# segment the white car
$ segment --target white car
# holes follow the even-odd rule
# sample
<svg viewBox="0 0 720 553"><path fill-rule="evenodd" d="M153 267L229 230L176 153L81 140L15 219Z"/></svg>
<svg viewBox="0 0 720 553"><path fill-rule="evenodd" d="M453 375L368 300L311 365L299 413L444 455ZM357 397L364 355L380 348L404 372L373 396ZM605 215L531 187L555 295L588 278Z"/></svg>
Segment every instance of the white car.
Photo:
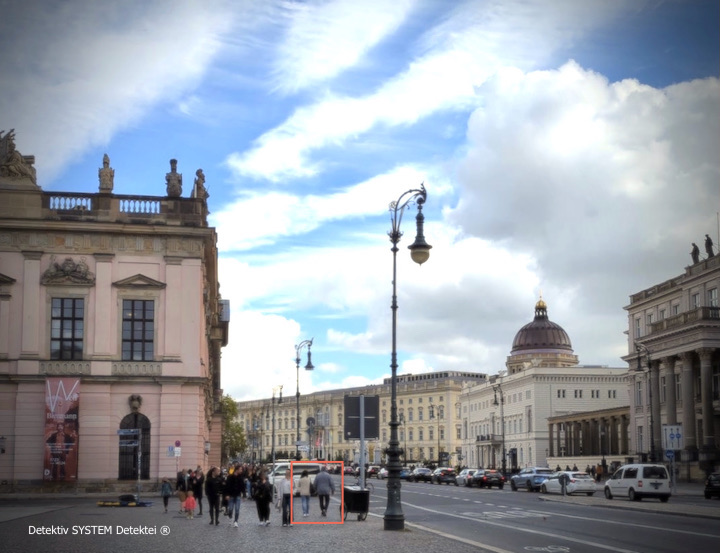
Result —
<svg viewBox="0 0 720 553"><path fill-rule="evenodd" d="M632 501L639 501L643 498L652 497L658 498L662 502L667 502L671 496L670 481L669 475L665 466L657 464L630 464L620 467L605 484L604 491L606 499L612 499L616 497L626 497Z"/></svg>
<svg viewBox="0 0 720 553"><path fill-rule="evenodd" d="M574 471L561 471L553 474L542 483L541 488L542 493L557 493L562 494L562 478L566 478L566 494L583 493L592 496L597 490L596 484L592 476L586 472Z"/></svg>
<svg viewBox="0 0 720 553"><path fill-rule="evenodd" d="M472 486L473 482L473 476L477 471L479 469L464 469L457 475L456 481L458 486L464 486L468 487Z"/></svg>
<svg viewBox="0 0 720 553"><path fill-rule="evenodd" d="M388 477L388 472L387 468L383 467L381 468L380 468L377 474L377 478L380 479L384 479Z"/></svg>

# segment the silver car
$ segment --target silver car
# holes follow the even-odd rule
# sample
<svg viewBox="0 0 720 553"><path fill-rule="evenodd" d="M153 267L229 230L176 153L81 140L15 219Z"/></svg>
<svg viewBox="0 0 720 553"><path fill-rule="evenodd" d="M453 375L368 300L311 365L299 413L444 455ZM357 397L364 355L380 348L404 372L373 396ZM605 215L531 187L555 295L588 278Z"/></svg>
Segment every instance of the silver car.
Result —
<svg viewBox="0 0 720 553"><path fill-rule="evenodd" d="M456 478L456 485L461 486L471 487L473 483L473 476L477 471L479 469L463 469Z"/></svg>
<svg viewBox="0 0 720 553"><path fill-rule="evenodd" d="M553 474L541 484L541 493L555 493L562 494L562 479L564 478L566 482L566 494L584 493L591 497L597 490L597 486L592 476L585 472L573 471L561 471Z"/></svg>

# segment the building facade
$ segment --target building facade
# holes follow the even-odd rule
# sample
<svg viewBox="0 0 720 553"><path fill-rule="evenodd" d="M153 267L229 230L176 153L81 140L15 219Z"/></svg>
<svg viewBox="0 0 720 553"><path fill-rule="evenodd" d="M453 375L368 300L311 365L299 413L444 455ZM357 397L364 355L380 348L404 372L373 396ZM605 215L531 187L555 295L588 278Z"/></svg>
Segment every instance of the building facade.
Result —
<svg viewBox="0 0 720 553"><path fill-rule="evenodd" d="M558 462L557 457L573 464L569 457L593 456L597 431L596 419L589 412L605 409L617 409L627 405L626 368L579 365L565 329L548 319L546 303L541 299L536 303L534 320L521 328L514 338L511 352L506 361L507 371L483 383L466 386L462 394L462 451L469 467L504 468L509 471L530 466L543 466ZM571 435L571 426L563 420L548 425L548 419L581 414L588 419L585 427L572 426L576 432ZM617 419L619 436L623 425L627 428L628 420Z"/></svg>
<svg viewBox="0 0 720 553"><path fill-rule="evenodd" d="M402 457L406 464L462 464L460 402L463 385L469 382L483 382L488 377L484 374L468 372L445 371L412 375L398 375L397 398L400 446L405 452ZM390 403L391 392L390 379L386 379L382 384L312 393L300 396L300 439L303 457L352 462L359 462L359 441L346 439L344 405L344 396L379 396L379 437L367 441L367 458L370 463L381 463L384 459L383 453L389 439ZM238 402L239 417L248 437L248 448L244 455L246 459L268 459L273 451L273 434L276 458L295 458L297 438L295 400L273 401L271 397L266 399ZM314 425L308 426L307 419L313 419Z"/></svg>
<svg viewBox="0 0 720 553"><path fill-rule="evenodd" d="M709 255L701 261L697 253L683 274L632 295L628 307L628 355L623 358L629 365L630 412L632 431L630 435L631 450L640 458L668 462L672 459L678 463L681 478L696 479L719 465L720 421L720 307L718 303L718 290L720 286L720 256L714 255L712 242L705 245Z"/></svg>
<svg viewBox="0 0 720 553"><path fill-rule="evenodd" d="M106 155L99 171L99 193L45 192L36 183L33 157L17 154L13 132L0 136L0 435L0 491L34 488L116 489L138 480L153 484L165 476L174 476L178 468L219 463L222 422L220 411L220 350L228 342L229 306L219 295L215 230L207 225L207 198L202 171L198 170L190 197L182 197L182 177L172 159L164 197L114 194L114 172Z"/></svg>

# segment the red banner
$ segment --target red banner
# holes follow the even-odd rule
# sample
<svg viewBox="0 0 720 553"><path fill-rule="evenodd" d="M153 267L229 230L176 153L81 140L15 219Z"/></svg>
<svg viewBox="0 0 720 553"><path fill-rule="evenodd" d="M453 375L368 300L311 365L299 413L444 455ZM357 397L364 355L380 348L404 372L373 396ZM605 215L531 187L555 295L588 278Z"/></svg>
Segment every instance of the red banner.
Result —
<svg viewBox="0 0 720 553"><path fill-rule="evenodd" d="M78 419L79 409L80 378L46 378L46 396L45 400L46 408L44 440L45 444L44 467L43 479L47 481L68 482L77 481L79 421Z"/></svg>

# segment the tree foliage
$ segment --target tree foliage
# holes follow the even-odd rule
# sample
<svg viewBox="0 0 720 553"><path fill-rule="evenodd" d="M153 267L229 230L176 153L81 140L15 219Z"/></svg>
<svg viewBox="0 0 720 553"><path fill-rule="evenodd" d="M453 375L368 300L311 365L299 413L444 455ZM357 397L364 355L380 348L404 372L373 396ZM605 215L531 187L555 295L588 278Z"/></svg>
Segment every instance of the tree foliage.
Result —
<svg viewBox="0 0 720 553"><path fill-rule="evenodd" d="M237 419L239 411L236 402L228 395L224 395L221 401L221 408L224 422L221 449L221 459L223 464L227 464L230 460L235 458L246 449L246 439L244 429Z"/></svg>

